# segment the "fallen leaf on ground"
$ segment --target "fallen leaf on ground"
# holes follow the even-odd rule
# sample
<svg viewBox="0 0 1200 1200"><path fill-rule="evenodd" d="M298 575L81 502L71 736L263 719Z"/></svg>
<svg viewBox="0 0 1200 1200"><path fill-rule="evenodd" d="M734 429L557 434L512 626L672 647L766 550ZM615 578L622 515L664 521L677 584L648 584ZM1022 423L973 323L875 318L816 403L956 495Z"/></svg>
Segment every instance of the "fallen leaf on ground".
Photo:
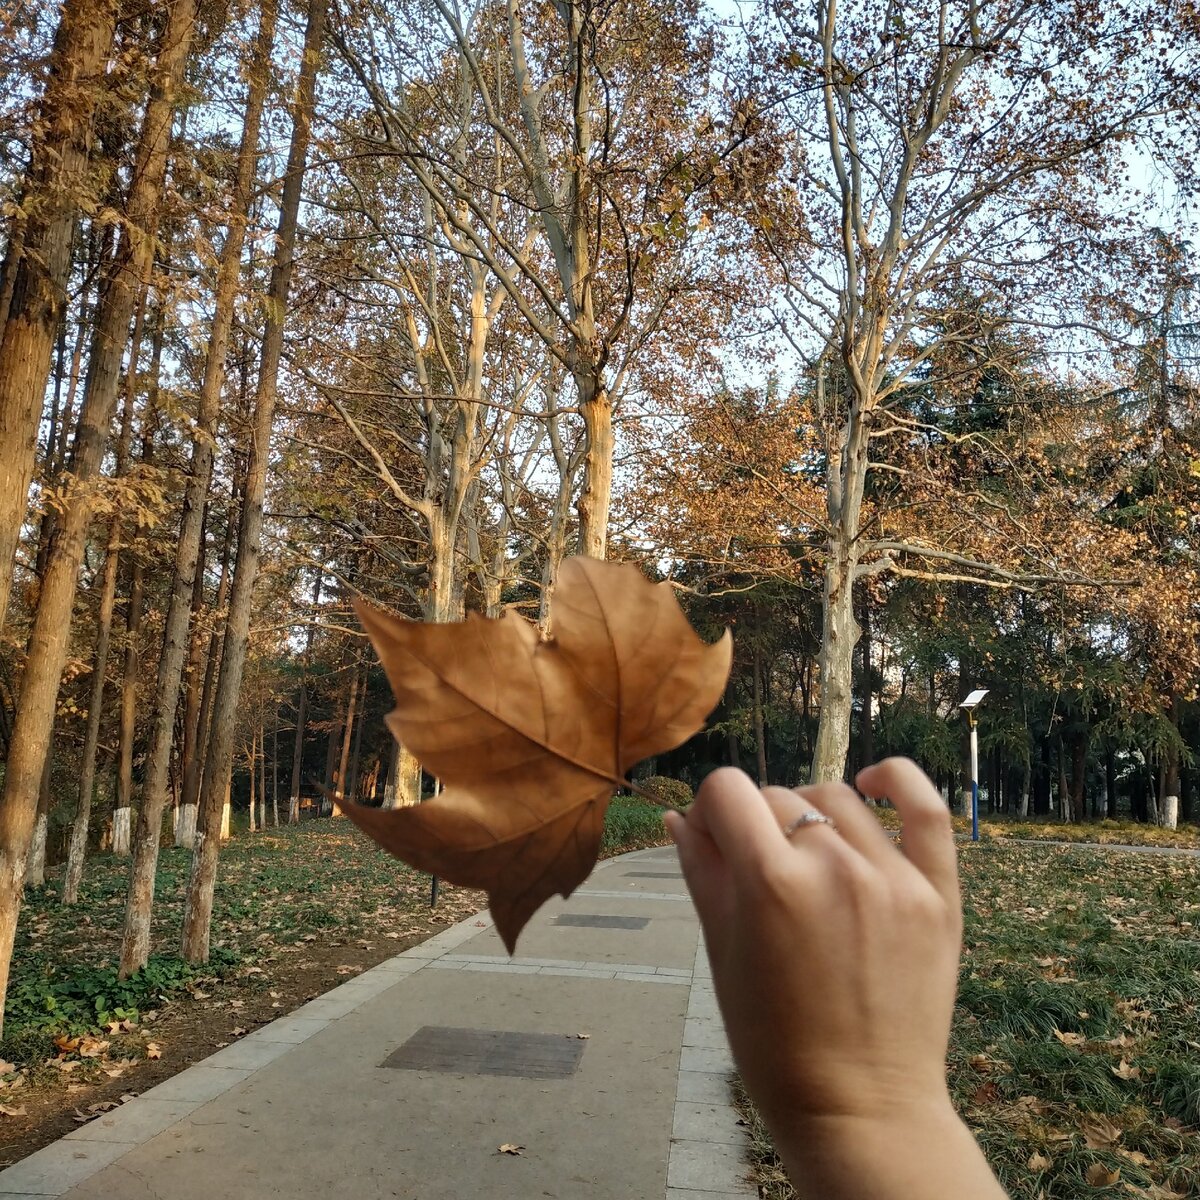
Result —
<svg viewBox="0 0 1200 1200"><path fill-rule="evenodd" d="M582 1033L582 1032L575 1035L576 1039L581 1040L587 1040L592 1036L588 1033Z"/></svg>
<svg viewBox="0 0 1200 1200"><path fill-rule="evenodd" d="M24 1106L16 1106L0 1105L0 1114L10 1117L20 1117L26 1115L26 1110Z"/></svg>
<svg viewBox="0 0 1200 1200"><path fill-rule="evenodd" d="M1089 1118L1082 1123L1081 1128L1088 1149L1105 1149L1117 1142L1123 1135L1123 1130L1105 1117L1097 1115Z"/></svg>
<svg viewBox="0 0 1200 1200"><path fill-rule="evenodd" d="M1148 1156L1139 1151L1118 1147L1116 1152L1123 1157L1136 1165L1143 1166L1149 1166L1152 1161Z"/></svg>
<svg viewBox="0 0 1200 1200"><path fill-rule="evenodd" d="M102 1056L110 1047L110 1042L92 1037L83 1037L77 1050L81 1058L93 1058Z"/></svg>
<svg viewBox="0 0 1200 1200"><path fill-rule="evenodd" d="M0 1075L12 1074L18 1070L16 1064L0 1059Z"/></svg>
<svg viewBox="0 0 1200 1200"><path fill-rule="evenodd" d="M1064 1045L1069 1046L1077 1046L1085 1044L1087 1039L1084 1035L1073 1032L1064 1032L1056 1028L1053 1032L1055 1037Z"/></svg>
<svg viewBox="0 0 1200 1200"><path fill-rule="evenodd" d="M145 1058L153 1060L161 1059L162 1055L162 1050L158 1043L154 1042L147 1042L145 1048Z"/></svg>
<svg viewBox="0 0 1200 1200"><path fill-rule="evenodd" d="M567 896L584 880L596 862L609 798L637 762L681 745L700 729L724 691L731 661L731 637L707 646L689 624L669 584L651 584L635 566L577 557L563 561L555 597L553 637L544 641L533 624L512 612L494 621L472 613L464 623L419 624L358 603L355 608L379 655L397 703L387 720L392 732L445 788L436 800L390 812L339 801L343 811L384 848L412 866L459 885L485 889L498 933L512 954L519 932L537 909L555 893Z"/></svg>
<svg viewBox="0 0 1200 1200"><path fill-rule="evenodd" d="M520 1156L525 1149L524 1145L505 1143L498 1147L498 1153L516 1156Z"/></svg>
<svg viewBox="0 0 1200 1200"><path fill-rule="evenodd" d="M1134 1080L1140 1078L1141 1074L1140 1068L1131 1065L1122 1057L1118 1066L1111 1068L1113 1074L1123 1079L1130 1080Z"/></svg>
<svg viewBox="0 0 1200 1200"><path fill-rule="evenodd" d="M1043 1171L1049 1168L1052 1164L1052 1160L1038 1152L1031 1155L1026 1164L1028 1169L1032 1171Z"/></svg>
<svg viewBox="0 0 1200 1200"><path fill-rule="evenodd" d="M1106 1187L1111 1186L1119 1180L1120 1174L1120 1168L1109 1169L1101 1163L1091 1163L1087 1169L1085 1176L1086 1182L1093 1187Z"/></svg>

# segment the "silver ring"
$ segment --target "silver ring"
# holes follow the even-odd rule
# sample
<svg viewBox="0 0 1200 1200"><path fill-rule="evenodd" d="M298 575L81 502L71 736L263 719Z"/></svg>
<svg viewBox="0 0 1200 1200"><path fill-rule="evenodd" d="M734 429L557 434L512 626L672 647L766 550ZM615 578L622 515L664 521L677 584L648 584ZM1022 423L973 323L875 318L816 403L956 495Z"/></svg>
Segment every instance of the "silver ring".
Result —
<svg viewBox="0 0 1200 1200"><path fill-rule="evenodd" d="M782 828L782 832L785 838L789 838L802 827L819 824L827 824L836 832L837 828L836 823L829 817L815 810L809 810Z"/></svg>

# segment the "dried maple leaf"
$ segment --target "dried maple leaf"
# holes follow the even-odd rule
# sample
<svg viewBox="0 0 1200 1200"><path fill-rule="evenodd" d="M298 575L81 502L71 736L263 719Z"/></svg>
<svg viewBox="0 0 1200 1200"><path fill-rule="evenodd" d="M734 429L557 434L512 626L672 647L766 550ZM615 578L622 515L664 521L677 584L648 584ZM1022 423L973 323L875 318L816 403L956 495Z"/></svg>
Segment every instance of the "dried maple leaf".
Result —
<svg viewBox="0 0 1200 1200"><path fill-rule="evenodd" d="M1120 1176L1120 1168L1111 1169L1100 1163L1091 1163L1087 1169L1085 1177L1088 1184L1094 1187L1110 1187L1118 1181Z"/></svg>
<svg viewBox="0 0 1200 1200"><path fill-rule="evenodd" d="M1056 1028L1053 1031L1054 1035L1063 1045L1070 1046L1077 1046L1085 1044L1087 1040L1083 1035L1073 1032L1064 1032Z"/></svg>
<svg viewBox="0 0 1200 1200"><path fill-rule="evenodd" d="M557 892L566 897L587 877L598 855L608 800L636 762L680 745L698 731L724 691L731 660L731 637L707 646L690 626L668 584L651 584L636 567L577 557L563 561L556 592L554 637L544 641L530 622L512 613L494 621L471 614L464 623L422 625L358 604L357 612L378 652L397 702L387 721L394 734L445 787L437 800L389 812L338 801L345 813L385 849L415 867L460 885L486 889L496 928L511 954L520 931L539 906Z"/></svg>
<svg viewBox="0 0 1200 1200"><path fill-rule="evenodd" d="M508 1143L498 1146L498 1153L514 1156L520 1156L525 1149L523 1145Z"/></svg>
<svg viewBox="0 0 1200 1200"><path fill-rule="evenodd" d="M1099 1115L1093 1115L1081 1123L1081 1130L1085 1139L1085 1145L1090 1149L1106 1149L1122 1138L1124 1131L1105 1116Z"/></svg>

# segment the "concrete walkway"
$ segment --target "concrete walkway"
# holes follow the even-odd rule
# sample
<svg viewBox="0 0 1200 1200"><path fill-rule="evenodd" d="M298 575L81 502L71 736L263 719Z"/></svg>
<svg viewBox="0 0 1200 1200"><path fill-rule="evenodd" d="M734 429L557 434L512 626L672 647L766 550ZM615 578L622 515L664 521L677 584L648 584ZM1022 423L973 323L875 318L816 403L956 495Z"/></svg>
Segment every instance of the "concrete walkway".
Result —
<svg viewBox="0 0 1200 1200"><path fill-rule="evenodd" d="M521 936L518 956L509 960L485 913L467 920L241 1040L0 1174L0 1200L55 1196L76 1200L245 1200L279 1196L294 1200L472 1200L585 1197L594 1200L728 1200L757 1194L747 1182L745 1135L728 1100L729 1057L694 912L672 849L655 849L606 861L568 901L555 900L541 911ZM499 1153L501 1145L523 1146L519 1155Z"/></svg>

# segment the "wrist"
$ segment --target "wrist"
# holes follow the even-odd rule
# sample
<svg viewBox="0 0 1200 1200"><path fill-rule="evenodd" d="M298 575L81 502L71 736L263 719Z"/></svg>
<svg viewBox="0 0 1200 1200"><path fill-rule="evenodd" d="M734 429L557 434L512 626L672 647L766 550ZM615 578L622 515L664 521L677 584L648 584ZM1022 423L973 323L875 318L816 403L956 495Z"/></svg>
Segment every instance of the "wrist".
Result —
<svg viewBox="0 0 1200 1200"><path fill-rule="evenodd" d="M791 1122L770 1122L778 1151L800 1196L833 1200L944 1200L948 1195L960 1200L1004 1200L1005 1195L970 1131L954 1111L948 1096L898 1106L892 1112L871 1114L804 1115Z"/></svg>

